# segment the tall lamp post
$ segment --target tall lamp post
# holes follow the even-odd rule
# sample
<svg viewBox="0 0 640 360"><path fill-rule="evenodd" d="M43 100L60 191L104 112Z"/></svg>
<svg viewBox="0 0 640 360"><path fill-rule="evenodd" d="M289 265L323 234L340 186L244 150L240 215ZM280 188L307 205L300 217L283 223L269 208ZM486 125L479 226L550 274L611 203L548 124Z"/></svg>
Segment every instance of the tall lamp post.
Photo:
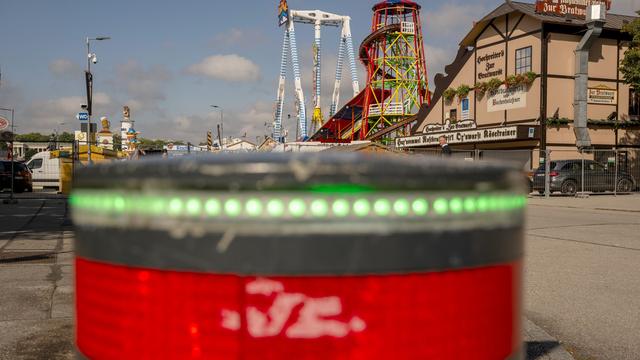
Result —
<svg viewBox="0 0 640 360"><path fill-rule="evenodd" d="M224 141L224 118L224 110L221 106L215 105L210 105L212 108L219 109L221 114L221 130L220 128L221 136L222 140ZM223 148L223 144L220 144L220 148L222 149Z"/></svg>
<svg viewBox="0 0 640 360"><path fill-rule="evenodd" d="M86 37L87 52L87 69L85 79L86 79L87 97L87 109L88 115L87 134L88 148L87 152L88 158L88 164L92 164L92 153L91 148L92 144L91 140L92 136L91 122L92 110L93 77L91 71L91 63L97 64L97 58L96 54L91 52L91 41L98 41L109 40L112 38L105 36L92 38Z"/></svg>
<svg viewBox="0 0 640 360"><path fill-rule="evenodd" d="M14 120L14 112L15 112L13 108L0 108L0 110L5 111L11 112L11 188L10 199L7 201L2 201L5 203L14 204L18 202L14 198L14 186L15 168L14 163L15 165L15 157L14 140L15 136L14 131L15 127Z"/></svg>

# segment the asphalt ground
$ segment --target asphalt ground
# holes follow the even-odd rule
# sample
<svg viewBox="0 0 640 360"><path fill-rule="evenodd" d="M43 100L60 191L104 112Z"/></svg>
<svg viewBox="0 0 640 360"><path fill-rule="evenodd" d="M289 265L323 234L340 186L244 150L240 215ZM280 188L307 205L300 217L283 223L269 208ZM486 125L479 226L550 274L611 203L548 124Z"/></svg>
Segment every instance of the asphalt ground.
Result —
<svg viewBox="0 0 640 360"><path fill-rule="evenodd" d="M528 359L559 360L571 359L568 350L578 359L640 359L640 246L640 195L628 196L603 196L586 199L562 198L532 198L528 211L525 277L525 313L524 334ZM73 359L73 297L72 250L73 232L67 218L65 199L20 199L17 205L0 205L0 359Z"/></svg>
<svg viewBox="0 0 640 360"><path fill-rule="evenodd" d="M555 197L550 199L532 198L528 209L526 237L525 294L526 316L556 338L579 360L596 359L629 360L640 359L640 195L609 196L595 196L585 199Z"/></svg>

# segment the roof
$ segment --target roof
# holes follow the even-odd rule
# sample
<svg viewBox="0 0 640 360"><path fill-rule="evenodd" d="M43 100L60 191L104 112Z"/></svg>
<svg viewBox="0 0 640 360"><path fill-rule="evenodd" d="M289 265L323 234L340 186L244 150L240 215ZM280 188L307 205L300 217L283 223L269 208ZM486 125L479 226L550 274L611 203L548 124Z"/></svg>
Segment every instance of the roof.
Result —
<svg viewBox="0 0 640 360"><path fill-rule="evenodd" d="M506 2L495 9L479 21L475 23L472 29L459 44L462 46L469 46L473 45L476 38L480 35L487 24L494 19L513 12L518 12L532 17L545 23L550 23L574 26L584 26L587 22L586 20L574 17L548 14L540 14L535 11L536 7L535 3L514 2ZM608 13L606 19L604 26L605 29L620 31L624 25L636 19L638 17Z"/></svg>
<svg viewBox="0 0 640 360"><path fill-rule="evenodd" d="M387 8L387 7L402 6L410 8L414 8L420 10L421 6L413 1L409 0L385 0L373 6L373 11L378 11L376 10Z"/></svg>
<svg viewBox="0 0 640 360"><path fill-rule="evenodd" d="M371 142L371 143L345 145L335 146L322 151L325 152L341 152L339 153L345 152L347 153L364 151L373 152L386 152L395 153L396 151L388 147L378 143Z"/></svg>

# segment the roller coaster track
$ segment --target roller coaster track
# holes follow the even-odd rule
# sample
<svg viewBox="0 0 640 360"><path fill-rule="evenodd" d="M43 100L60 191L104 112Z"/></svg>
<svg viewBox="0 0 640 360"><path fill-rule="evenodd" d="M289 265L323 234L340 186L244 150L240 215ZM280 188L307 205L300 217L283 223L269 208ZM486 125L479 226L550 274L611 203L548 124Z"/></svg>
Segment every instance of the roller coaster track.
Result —
<svg viewBox="0 0 640 360"><path fill-rule="evenodd" d="M381 38L385 36L389 33L395 32L399 32L401 29L401 24L397 23L395 24L387 25L373 32L368 36L364 40L360 45L359 54L360 60L364 63L365 67L369 65L369 60L368 51L370 48L370 44L377 41Z"/></svg>

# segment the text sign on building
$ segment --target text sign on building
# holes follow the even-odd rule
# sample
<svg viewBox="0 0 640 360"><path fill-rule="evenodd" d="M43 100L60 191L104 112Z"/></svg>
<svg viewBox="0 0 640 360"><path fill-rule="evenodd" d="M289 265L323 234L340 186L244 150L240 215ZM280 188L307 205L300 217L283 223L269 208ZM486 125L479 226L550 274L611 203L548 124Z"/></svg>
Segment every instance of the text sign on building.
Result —
<svg viewBox="0 0 640 360"><path fill-rule="evenodd" d="M586 18L588 6L600 4L605 5L608 11L611 7L612 0L536 0L536 12L538 13L554 15L563 15L561 16L569 15L581 18Z"/></svg>
<svg viewBox="0 0 640 360"><path fill-rule="evenodd" d="M447 133L433 134L425 134L401 138L396 138L396 147L401 148L420 147L438 145L440 136L446 136L448 144L456 144L515 140L519 139L519 126L507 126L509 127L492 128L471 130Z"/></svg>
<svg viewBox="0 0 640 360"><path fill-rule="evenodd" d="M526 100L527 92L526 85L521 85L508 87L504 84L496 90L489 93L487 100L487 112L494 112L514 109L525 108L527 103Z"/></svg>
<svg viewBox="0 0 640 360"><path fill-rule="evenodd" d="M600 86L588 89L588 104L594 104L613 105L617 104L617 93L616 89L609 88L603 85L604 86Z"/></svg>
<svg viewBox="0 0 640 360"><path fill-rule="evenodd" d="M500 50L498 51L491 51L482 54L478 54L476 61L477 65L477 77L479 81L485 81L495 77L502 77L504 74L505 50Z"/></svg>

